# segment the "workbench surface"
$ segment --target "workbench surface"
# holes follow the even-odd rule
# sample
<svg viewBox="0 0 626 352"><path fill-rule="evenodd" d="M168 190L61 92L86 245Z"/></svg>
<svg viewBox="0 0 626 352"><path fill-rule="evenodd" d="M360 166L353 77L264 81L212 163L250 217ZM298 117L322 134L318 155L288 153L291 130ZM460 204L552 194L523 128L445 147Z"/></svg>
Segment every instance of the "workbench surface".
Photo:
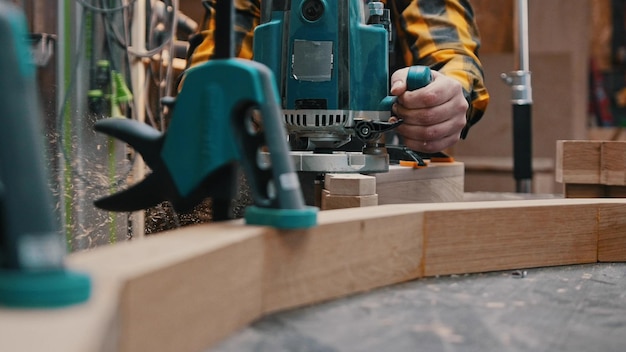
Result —
<svg viewBox="0 0 626 352"><path fill-rule="evenodd" d="M326 303L271 315L234 334L209 351L215 352L246 351L268 352L293 351L483 351L626 351L626 263L607 263L531 269L526 270L427 278L379 289Z"/></svg>

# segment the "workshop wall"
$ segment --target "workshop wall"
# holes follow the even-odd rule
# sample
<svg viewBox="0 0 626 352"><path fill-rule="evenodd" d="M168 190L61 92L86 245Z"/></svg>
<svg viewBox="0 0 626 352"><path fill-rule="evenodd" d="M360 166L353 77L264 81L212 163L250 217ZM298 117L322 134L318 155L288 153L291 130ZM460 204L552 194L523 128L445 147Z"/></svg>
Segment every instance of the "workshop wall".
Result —
<svg viewBox="0 0 626 352"><path fill-rule="evenodd" d="M554 180L554 161L556 150L556 141L562 139L583 139L587 137L588 125L588 64L590 49L591 20L589 14L595 1L585 0L577 1L574 7L569 0L529 0L529 25L530 69L532 73L533 109L533 151L535 174L533 186L535 193L561 193L561 188ZM488 0L473 0L475 11L483 42L483 49L480 53L484 66L487 86L491 94L491 102L482 121L471 130L467 140L460 142L452 151L458 160L466 162L466 174L465 191L515 192L515 181L512 174L512 126L511 88L501 80L500 74L514 70L517 57L515 50L516 23L514 10L515 0L498 1Z"/></svg>
<svg viewBox="0 0 626 352"><path fill-rule="evenodd" d="M590 79L590 105L590 124L589 139L626 140L626 135L622 128L626 126L626 0L600 0L593 2L592 11L592 29Z"/></svg>
<svg viewBox="0 0 626 352"><path fill-rule="evenodd" d="M612 68L612 52L611 44L613 28L612 17L613 13L612 8L614 2L625 2L622 0L615 1L613 0L594 0L591 5L591 34L592 32L590 43L591 57L596 63L598 69L605 70Z"/></svg>

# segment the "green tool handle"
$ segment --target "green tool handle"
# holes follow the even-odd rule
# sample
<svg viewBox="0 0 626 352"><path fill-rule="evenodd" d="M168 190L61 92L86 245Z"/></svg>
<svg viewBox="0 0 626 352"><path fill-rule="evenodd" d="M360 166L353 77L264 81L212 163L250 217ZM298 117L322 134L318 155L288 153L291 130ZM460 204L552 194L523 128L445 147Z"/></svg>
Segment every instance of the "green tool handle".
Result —
<svg viewBox="0 0 626 352"><path fill-rule="evenodd" d="M431 69L427 66L416 65L410 67L407 74L406 84L407 86L407 91L411 91L416 90L422 88L426 86L432 82L432 74ZM379 107L379 111L391 111L393 104L395 104L397 100L397 96L387 96L380 102Z"/></svg>

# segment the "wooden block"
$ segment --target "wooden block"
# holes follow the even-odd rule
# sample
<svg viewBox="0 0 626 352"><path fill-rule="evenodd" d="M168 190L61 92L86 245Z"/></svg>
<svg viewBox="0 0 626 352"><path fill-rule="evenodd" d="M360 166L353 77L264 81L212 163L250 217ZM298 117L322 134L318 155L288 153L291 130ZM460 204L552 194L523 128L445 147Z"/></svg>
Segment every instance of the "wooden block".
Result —
<svg viewBox="0 0 626 352"><path fill-rule="evenodd" d="M335 195L331 194L328 190L322 190L321 203L321 210L341 209L346 208L360 207L373 206L378 205L378 194L368 195L361 195L349 196Z"/></svg>
<svg viewBox="0 0 626 352"><path fill-rule="evenodd" d="M324 184L324 188L333 195L356 196L376 195L376 179L372 176L360 174L343 174L329 173L325 175Z"/></svg>
<svg viewBox="0 0 626 352"><path fill-rule="evenodd" d="M568 184L570 183L564 185L564 196L567 198L601 198L606 197L606 186L599 184Z"/></svg>
<svg viewBox="0 0 626 352"><path fill-rule="evenodd" d="M598 261L603 262L622 262L626 261L626 213L623 207L613 204L600 206L598 217L599 221L598 252Z"/></svg>
<svg viewBox="0 0 626 352"><path fill-rule="evenodd" d="M555 173L557 182L568 184L601 184L600 173L602 141L564 140L557 141L556 166L556 171Z"/></svg>
<svg viewBox="0 0 626 352"><path fill-rule="evenodd" d="M379 204L433 203L436 202L455 202L463 200L464 188L464 164L461 162L452 162L448 163L429 163L428 167L417 169L395 165L390 165L389 172L385 173L375 174L378 197Z"/></svg>
<svg viewBox="0 0 626 352"><path fill-rule="evenodd" d="M622 186L626 185L626 142L612 141L602 142L601 155L601 163L600 167L601 177L601 184Z"/></svg>

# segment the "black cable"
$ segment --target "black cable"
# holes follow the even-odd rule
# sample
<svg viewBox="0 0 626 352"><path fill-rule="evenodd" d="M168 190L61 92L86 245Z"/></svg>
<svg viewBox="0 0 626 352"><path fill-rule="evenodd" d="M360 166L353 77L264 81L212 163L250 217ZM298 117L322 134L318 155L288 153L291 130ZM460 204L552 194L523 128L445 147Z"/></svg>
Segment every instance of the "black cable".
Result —
<svg viewBox="0 0 626 352"><path fill-rule="evenodd" d="M122 39L116 28L112 26L108 28L107 33L113 35L116 44L134 56L140 58L149 58L161 53L173 38L174 28L175 25L173 20L175 16L175 11L172 11L169 29L166 29L167 36L166 37L161 45L151 49L142 52L135 50L129 45L129 41ZM85 8L94 12L105 14L112 14L118 12L125 12L123 11L132 9L131 5L137 0L130 0L131 3L113 8L99 7L94 6L85 2L85 0L73 0ZM166 6L170 6L173 7L171 0L161 0L163 3L167 2Z"/></svg>

